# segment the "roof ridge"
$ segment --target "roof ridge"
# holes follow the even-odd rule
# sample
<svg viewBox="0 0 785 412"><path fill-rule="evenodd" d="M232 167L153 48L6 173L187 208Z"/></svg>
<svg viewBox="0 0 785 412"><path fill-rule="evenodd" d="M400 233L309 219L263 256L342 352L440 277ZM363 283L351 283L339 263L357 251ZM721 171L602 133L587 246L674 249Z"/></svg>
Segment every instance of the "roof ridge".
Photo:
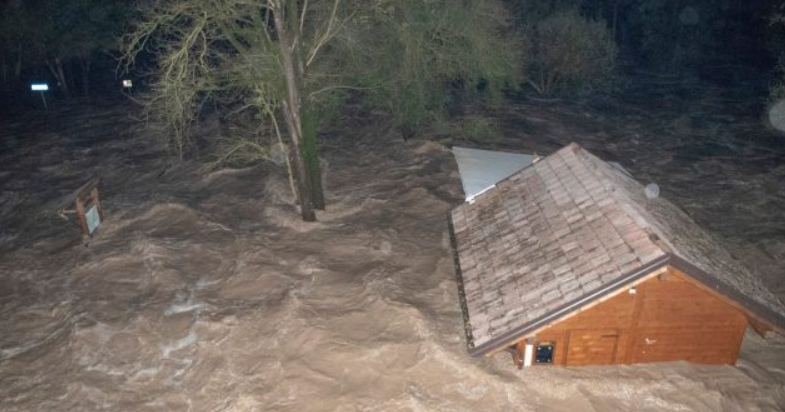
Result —
<svg viewBox="0 0 785 412"><path fill-rule="evenodd" d="M699 225L690 215L667 199L662 197L650 199L643 195L639 194L639 199L632 199L632 193L627 187L612 191L612 196L623 199L622 208L633 220L636 216L649 224L646 228L657 238L652 241L666 253L677 256L682 260L689 262L695 260L695 256L690 256L682 250L690 245L679 245L683 239L672 234L666 233L663 229L668 226L666 219L656 216L654 208L669 208L668 212L677 214L679 218L688 221L694 236L686 242L694 244L701 244L712 249L713 254L721 256L721 261L715 263L727 268L743 280L755 283L766 290L748 298L759 303L763 303L761 294L769 295L764 299L780 307L780 315L785 317L785 305L780 298L770 291L746 264L733 256L727 248L725 242ZM611 174L615 178L636 186L643 186L637 180L620 172L607 163L584 149L581 153L584 158L592 162L601 164L607 174ZM727 283L727 279L718 279L714 282ZM741 290L745 289L737 285L731 287ZM646 208L647 204L654 207L650 209Z"/></svg>

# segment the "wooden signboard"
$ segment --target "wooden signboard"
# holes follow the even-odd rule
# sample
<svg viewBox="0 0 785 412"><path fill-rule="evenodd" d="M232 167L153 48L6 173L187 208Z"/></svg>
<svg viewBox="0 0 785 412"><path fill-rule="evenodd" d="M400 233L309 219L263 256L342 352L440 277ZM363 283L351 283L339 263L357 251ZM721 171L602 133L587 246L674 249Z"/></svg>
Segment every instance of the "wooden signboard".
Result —
<svg viewBox="0 0 785 412"><path fill-rule="evenodd" d="M58 210L58 215L80 227L84 237L92 237L95 231L104 219L103 211L101 206L98 189L99 178L94 178L83 185L62 201Z"/></svg>

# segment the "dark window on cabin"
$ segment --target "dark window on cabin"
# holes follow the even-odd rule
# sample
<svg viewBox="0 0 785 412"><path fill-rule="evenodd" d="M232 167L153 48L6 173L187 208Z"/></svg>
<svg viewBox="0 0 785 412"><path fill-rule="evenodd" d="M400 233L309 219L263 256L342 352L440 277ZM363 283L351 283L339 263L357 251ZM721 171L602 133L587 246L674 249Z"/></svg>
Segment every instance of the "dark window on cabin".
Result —
<svg viewBox="0 0 785 412"><path fill-rule="evenodd" d="M537 344L535 348L535 364L552 364L553 362L554 344L549 342L550 343L545 343Z"/></svg>

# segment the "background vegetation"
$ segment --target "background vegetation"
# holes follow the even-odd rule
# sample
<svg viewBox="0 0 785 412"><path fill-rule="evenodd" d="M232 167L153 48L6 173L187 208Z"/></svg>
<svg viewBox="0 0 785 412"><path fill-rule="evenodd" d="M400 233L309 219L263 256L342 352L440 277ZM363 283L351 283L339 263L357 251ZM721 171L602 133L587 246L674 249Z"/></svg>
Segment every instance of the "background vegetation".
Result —
<svg viewBox="0 0 785 412"><path fill-rule="evenodd" d="M774 76L770 90L770 96L772 100L776 100L785 98L785 2L782 2L773 7L769 21L770 26L772 27L775 33L770 40L770 47L774 53L778 55L778 61L774 71Z"/></svg>
<svg viewBox="0 0 785 412"><path fill-rule="evenodd" d="M152 91L145 103L149 118L181 157L192 147L192 128L206 103L232 114L251 111L257 133L252 143L244 136L228 146L226 159L247 155L247 148L266 148L265 139L281 147L286 139L298 199L304 220L315 220L314 208L324 208L318 149L318 130L350 99L388 113L390 121L407 136L413 135L431 116L443 110L448 95L459 85L462 93L500 97L502 89L519 85L522 49L509 29L504 8L497 1L405 0L335 0L327 2L280 0L249 2L242 0L161 0L148 3L136 25L125 37L123 52L129 65L145 55L153 58ZM266 150L253 150L263 158Z"/></svg>
<svg viewBox="0 0 785 412"><path fill-rule="evenodd" d="M605 22L582 17L576 9L564 9L556 12L533 23L531 33L534 51L532 60L528 66L529 83L541 94L586 92L609 87L613 82L617 56L617 47Z"/></svg>
<svg viewBox="0 0 785 412"><path fill-rule="evenodd" d="M94 94L96 86L118 91L116 56L124 56L124 69L144 79L149 93L141 97L151 130L161 135L181 159L198 149L196 124L207 115L220 118L225 130L213 143L220 149L215 163L272 161L288 167L304 219L315 219L313 210L325 207L318 145L333 122L347 115L350 106L354 117L372 113L407 139L445 123L450 111L466 115L456 123L461 134L473 140L493 140L499 132L494 120L460 109L481 102L498 105L509 91L568 98L611 89L620 72L639 69L658 74L714 78L719 70L732 73L751 69L771 76L771 96L785 97L785 4L768 0L587 0L343 0L167 0L0 0L0 67L4 102L12 102L35 80L49 80L62 98Z"/></svg>
<svg viewBox="0 0 785 412"><path fill-rule="evenodd" d="M105 84L107 78L114 81L113 70L116 65L115 58L111 56L112 51L117 49L117 41L125 27L124 23L130 16L133 9L131 2L116 0L73 0L69 1L47 0L11 0L0 3L0 71L2 75L2 90L4 94L11 94L27 86L30 81L49 81L65 97L76 95L89 95L97 78Z"/></svg>

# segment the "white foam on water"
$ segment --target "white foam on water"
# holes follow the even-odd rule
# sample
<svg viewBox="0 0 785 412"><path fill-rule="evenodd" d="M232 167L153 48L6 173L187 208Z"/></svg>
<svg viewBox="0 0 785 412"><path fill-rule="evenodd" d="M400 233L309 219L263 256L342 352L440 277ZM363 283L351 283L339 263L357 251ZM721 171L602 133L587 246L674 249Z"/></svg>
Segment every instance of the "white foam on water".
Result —
<svg viewBox="0 0 785 412"><path fill-rule="evenodd" d="M190 330L188 334L184 337L168 345L163 346L161 349L162 356L167 359L171 353L179 351L192 345L197 341L197 336L195 330Z"/></svg>

